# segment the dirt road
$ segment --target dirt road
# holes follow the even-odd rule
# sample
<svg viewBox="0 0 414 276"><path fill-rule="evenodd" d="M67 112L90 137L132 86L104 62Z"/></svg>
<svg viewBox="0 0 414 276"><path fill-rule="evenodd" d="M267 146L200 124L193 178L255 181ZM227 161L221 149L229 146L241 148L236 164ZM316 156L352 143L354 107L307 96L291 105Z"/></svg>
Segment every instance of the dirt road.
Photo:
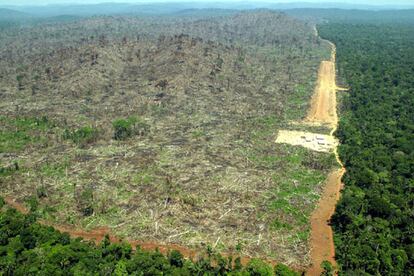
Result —
<svg viewBox="0 0 414 276"><path fill-rule="evenodd" d="M312 99L311 106L307 116L306 121L320 123L328 123L332 125L335 125L337 121L336 110L336 96L335 73L335 66L334 62L330 61L322 61L319 69L317 85L315 91L314 95Z"/></svg>
<svg viewBox="0 0 414 276"><path fill-rule="evenodd" d="M330 261L334 265L336 265L335 258L335 250L332 229L328 223L329 220L335 211L336 204L339 199L342 186L341 180L344 173L345 169L338 155L337 147L334 147L334 153L337 161L341 168L330 173L326 181L323 192L317 207L311 217L311 239L310 241L312 266L307 270L307 275L320 275L322 271L321 264L324 260ZM317 86L306 121L314 123L328 123L332 125L332 129L330 133L332 138L335 131L336 131L338 122L336 92L341 89L336 86L335 60L336 52L335 44L330 43L332 50L331 60L322 62L319 70Z"/></svg>

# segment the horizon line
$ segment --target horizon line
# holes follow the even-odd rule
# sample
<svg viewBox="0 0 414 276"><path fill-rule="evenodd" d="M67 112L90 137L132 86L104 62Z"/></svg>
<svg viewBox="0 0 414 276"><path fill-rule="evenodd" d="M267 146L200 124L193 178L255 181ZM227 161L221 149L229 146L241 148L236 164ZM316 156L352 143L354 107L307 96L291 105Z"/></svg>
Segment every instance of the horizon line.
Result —
<svg viewBox="0 0 414 276"><path fill-rule="evenodd" d="M58 6L79 6L100 5L104 4L127 5L135 5L168 4L191 4L195 5L200 4L254 4L259 5L263 4L270 5L341 5L350 6L381 7L397 7L414 8L414 4L377 4L355 3L349 3L340 1L336 2L336 1L319 2L315 0L305 1L279 2L265 1L243 1L239 0L235 1L228 1L224 0L220 1L214 0L213 1L207 0L203 0L195 2L189 0L173 1L169 1L161 0L156 2L152 1L126 2L105 1L93 3L78 2L52 3L41 3L13 4L15 3L7 4L0 4L0 7L22 7L26 6L28 7L33 6L37 7Z"/></svg>

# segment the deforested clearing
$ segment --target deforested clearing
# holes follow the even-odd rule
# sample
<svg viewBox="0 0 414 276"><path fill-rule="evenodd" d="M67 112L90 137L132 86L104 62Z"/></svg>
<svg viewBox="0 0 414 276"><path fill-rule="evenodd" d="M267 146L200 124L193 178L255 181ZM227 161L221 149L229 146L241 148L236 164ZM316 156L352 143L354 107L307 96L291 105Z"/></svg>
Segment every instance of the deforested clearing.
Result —
<svg viewBox="0 0 414 276"><path fill-rule="evenodd" d="M196 249L209 245L217 251L232 252L237 250L248 257L265 257L297 267L306 267L309 263L310 216L318 201L325 178L336 162L333 154L274 142L277 132L292 121L302 121L306 117L316 83L320 62L329 58L330 46L314 34L313 27L277 12L255 11L226 16L212 17L189 16L185 17L141 18L130 16L101 16L55 23L44 22L26 26L4 28L0 38L0 115L1 195L11 197L28 206L38 201L37 213L44 220L86 229L106 227L119 236L162 243L172 243Z"/></svg>

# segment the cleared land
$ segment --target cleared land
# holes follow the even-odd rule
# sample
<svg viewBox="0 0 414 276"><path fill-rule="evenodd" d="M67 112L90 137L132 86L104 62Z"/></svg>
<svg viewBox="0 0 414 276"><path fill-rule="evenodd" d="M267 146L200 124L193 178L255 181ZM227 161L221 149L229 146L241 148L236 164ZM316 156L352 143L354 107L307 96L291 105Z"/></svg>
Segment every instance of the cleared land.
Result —
<svg viewBox="0 0 414 276"><path fill-rule="evenodd" d="M284 144L274 145L276 132L291 121L304 119L315 84L320 61L330 56L325 42L314 36L311 27L278 13L256 12L227 17L203 19L141 19L125 17L99 17L66 23L39 25L18 29L5 30L2 34L0 67L1 83L1 192L3 196L10 196L29 207L34 206L38 215L46 221L82 229L107 228L115 235L133 240L145 240L159 245L172 243L198 250L209 244L217 251L239 252L250 257L266 257L297 267L305 267L310 263L309 252L310 217L320 196L323 180L334 164L333 155Z"/></svg>
<svg viewBox="0 0 414 276"><path fill-rule="evenodd" d="M296 128L300 127L304 128L317 127L335 128L338 121L336 107L336 92L343 89L336 86L335 78L335 46L330 43L329 44L332 49L331 60L325 60L320 63L317 82L308 112L305 120L298 122L290 122L291 127ZM314 133L305 131L289 130L280 130L275 143L283 143L302 146L317 151L331 152L336 147L337 143L336 138L331 133L328 135L321 133Z"/></svg>
<svg viewBox="0 0 414 276"><path fill-rule="evenodd" d="M321 152L331 152L336 146L337 142L334 136L315 133L300 131L296 131L280 130L276 139L276 143L284 143L292 145L297 145L302 146L309 149Z"/></svg>

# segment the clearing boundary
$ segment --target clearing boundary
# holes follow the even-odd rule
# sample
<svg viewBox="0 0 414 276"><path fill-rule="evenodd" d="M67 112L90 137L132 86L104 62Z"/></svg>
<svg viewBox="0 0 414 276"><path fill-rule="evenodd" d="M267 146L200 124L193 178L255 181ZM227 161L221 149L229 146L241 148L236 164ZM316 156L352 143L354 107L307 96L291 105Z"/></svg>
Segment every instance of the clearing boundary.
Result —
<svg viewBox="0 0 414 276"><path fill-rule="evenodd" d="M318 204L311 217L311 235L310 239L311 257L311 265L305 274L309 275L319 275L323 272L321 266L322 262L325 260L336 266L335 255L335 249L332 229L329 224L329 220L335 211L336 204L339 199L342 186L342 177L345 173L345 169L339 157L337 150L338 142L334 135L338 125L337 104L337 99L336 95L337 91L347 90L336 85L336 71L335 67L336 55L336 48L334 44L328 41L324 40L331 46L331 56L330 60L322 61L319 68L317 84L315 90L307 116L303 122L297 124L310 125L322 125L329 126L331 130L329 135L306 132L286 130L280 130L275 143L284 143L302 146L316 151L325 152L333 151L336 159L341 168L333 171L328 176ZM315 27L315 35L319 35Z"/></svg>
<svg viewBox="0 0 414 276"><path fill-rule="evenodd" d="M345 172L345 168L339 157L336 144L334 148L335 157L341 168L330 173L328 176L324 189L317 207L311 217L311 236L310 241L312 266L307 270L307 275L320 275L322 271L321 265L324 260L331 262L336 267L335 254L335 248L332 229L328 222L335 211L336 204L339 199L341 190L343 185L341 179ZM336 48L334 44L328 41L332 49L330 61L322 61L318 77L318 83L306 121L314 123L328 123L333 126L330 135L333 139L338 124L337 107L336 92L340 90L346 90L336 86L336 77L335 66Z"/></svg>

